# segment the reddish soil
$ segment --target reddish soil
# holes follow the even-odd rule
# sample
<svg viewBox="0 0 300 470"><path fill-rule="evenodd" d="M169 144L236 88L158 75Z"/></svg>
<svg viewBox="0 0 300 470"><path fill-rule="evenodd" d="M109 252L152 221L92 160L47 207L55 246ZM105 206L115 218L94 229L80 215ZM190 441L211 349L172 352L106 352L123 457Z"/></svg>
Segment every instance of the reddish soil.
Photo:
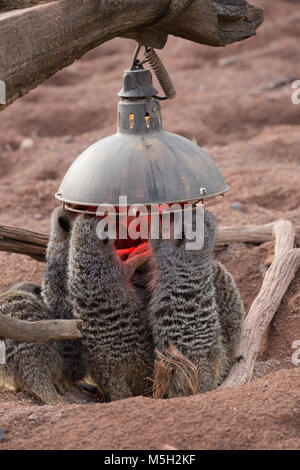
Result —
<svg viewBox="0 0 300 470"><path fill-rule="evenodd" d="M300 105L292 104L291 80L300 80L299 44L300 16L296 1L272 0L252 0L265 8L265 21L254 38L220 49L197 45L178 38L170 38L161 55L176 85L178 96L174 101L163 104L164 128L196 140L200 146L206 147L219 166L231 188L224 204L212 208L220 225L261 224L284 217L300 224ZM300 338L300 272L297 273L272 323L266 353L256 364L254 380L246 386L214 391L194 397L155 401L148 398L137 398L109 404L90 403L80 397L70 396L70 405L57 407L43 406L25 393L0 392L0 424L6 438L0 442L0 449L161 449L165 444L181 449L275 449L300 448L300 369L291 364L292 343ZM1 113L0 164L0 223L18 226L43 232L48 232L50 211L57 205L54 195L66 170L80 152L95 141L115 132L117 94L121 86L122 71L129 66L134 46L133 41L116 39L95 49ZM260 246L233 244L217 256L235 276L247 309L259 291L266 269L266 260L272 249L272 242ZM17 281L30 280L40 282L44 265L28 258L0 252L1 292ZM19 147L25 137L33 140L33 146L25 151ZM230 206L238 202L240 211ZM33 413L39 416L35 419L29 418Z"/></svg>

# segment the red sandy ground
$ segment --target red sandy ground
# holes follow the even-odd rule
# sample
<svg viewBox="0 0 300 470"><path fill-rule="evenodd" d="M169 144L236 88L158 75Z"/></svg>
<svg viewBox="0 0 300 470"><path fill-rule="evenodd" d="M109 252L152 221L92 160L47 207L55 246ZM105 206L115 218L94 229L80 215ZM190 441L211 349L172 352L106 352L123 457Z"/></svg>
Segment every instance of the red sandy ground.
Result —
<svg viewBox="0 0 300 470"><path fill-rule="evenodd" d="M300 78L300 15L296 1L270 0L252 0L265 8L265 21L255 37L241 43L218 49L195 44L172 37L161 54L177 88L178 96L174 101L163 104L164 128L192 139L208 149L231 186L226 202L212 209L220 225L232 225L266 223L283 217L300 224L299 159L300 105L291 104L291 80ZM292 342L300 339L300 272L297 273L272 323L266 354L257 363L254 380L246 386L212 392L194 397L155 401L148 398L137 398L109 404L89 403L78 397L70 396L70 405L57 407L43 406L25 393L0 392L0 423L6 438L0 444L0 449L162 449L165 444L181 449L267 449L300 448L300 369L291 364ZM54 195L66 170L80 152L95 141L115 132L117 93L121 87L122 70L129 66L134 46L133 41L116 39L94 50L1 113L0 166L0 223L13 225L44 232L48 232L50 211L57 205ZM234 275L248 309L260 288L266 268L265 260L272 250L272 242L259 246L234 244L217 256ZM13 283L24 280L41 281L43 264L15 254L0 253L0 290L5 290ZM27 137L34 141L30 150L19 150L20 143ZM230 207L233 202L241 204L243 211ZM232 58L224 67L219 60ZM33 413L39 415L36 420L27 419ZM283 77L288 82L284 85L278 84Z"/></svg>

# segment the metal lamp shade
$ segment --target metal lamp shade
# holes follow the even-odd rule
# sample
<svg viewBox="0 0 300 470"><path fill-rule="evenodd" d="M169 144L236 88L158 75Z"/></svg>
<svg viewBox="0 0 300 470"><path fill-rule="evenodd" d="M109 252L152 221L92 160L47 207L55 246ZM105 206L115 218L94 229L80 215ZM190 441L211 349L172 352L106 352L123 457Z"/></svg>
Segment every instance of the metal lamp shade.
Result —
<svg viewBox="0 0 300 470"><path fill-rule="evenodd" d="M143 96L143 85L149 91L152 80L150 72L144 69L140 71L125 71L124 88L120 93L121 99L119 106L117 133L93 144L76 159L67 172L56 195L59 200L70 204L86 206L94 206L105 204L119 205L119 196L127 196L127 204L140 203L144 205L179 202L192 202L218 195L228 191L229 187L211 157L201 148L189 140L178 135L163 131L162 127L159 101L148 96ZM151 93L156 90L152 87Z"/></svg>

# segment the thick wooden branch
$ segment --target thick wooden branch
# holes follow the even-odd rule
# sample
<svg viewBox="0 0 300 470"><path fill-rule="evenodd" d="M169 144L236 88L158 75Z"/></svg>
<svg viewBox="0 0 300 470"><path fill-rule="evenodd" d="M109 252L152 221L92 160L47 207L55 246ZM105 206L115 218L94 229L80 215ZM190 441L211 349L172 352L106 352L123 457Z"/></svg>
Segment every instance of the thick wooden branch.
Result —
<svg viewBox="0 0 300 470"><path fill-rule="evenodd" d="M263 225L252 225L223 227L219 227L217 237L217 241L216 245L220 247L225 246L231 243L237 242L238 243L248 243L259 244L264 243L270 241L274 238L274 227L281 221L279 220ZM300 244L300 226L296 224L295 229L295 240L296 244Z"/></svg>
<svg viewBox="0 0 300 470"><path fill-rule="evenodd" d="M18 228L0 225L0 251L10 252L27 255L39 261L45 261L45 257L46 249L48 241L48 237L45 235L30 231Z"/></svg>
<svg viewBox="0 0 300 470"><path fill-rule="evenodd" d="M0 11L6 11L10 10L23 8L30 7L34 5L45 3L53 1L54 0L0 0Z"/></svg>
<svg viewBox="0 0 300 470"><path fill-rule="evenodd" d="M246 0L197 0L183 3L189 6L181 13L180 6L181 0L113 0L109 1L97 0L57 0L35 5L29 8L0 12L0 80L6 84L6 103L2 104L5 100L1 96L0 103L0 111L20 96L22 96L59 70L69 65L75 60L94 47L118 36L133 38L146 45L158 48L164 47L169 33L193 41L214 46L223 46L252 36L263 20L263 10L250 6ZM23 4L16 0L0 1L0 5L4 9ZM36 1L31 2L24 0L23 5L41 3ZM177 16L171 13L178 12Z"/></svg>
<svg viewBox="0 0 300 470"><path fill-rule="evenodd" d="M290 221L284 220L280 220L274 225L273 230L275 237L275 260L279 259L287 253L294 248L295 240L295 230L293 225Z"/></svg>
<svg viewBox="0 0 300 470"><path fill-rule="evenodd" d="M2 314L0 314L0 338L7 339L11 339L18 342L33 343L43 343L61 340L71 340L81 338L81 333L79 327L81 320L51 320L35 321L33 322L16 319Z"/></svg>
<svg viewBox="0 0 300 470"><path fill-rule="evenodd" d="M288 221L279 221L274 227L274 231L276 240L275 255L274 260L266 274L260 291L252 304L243 326L241 343L239 347L238 355L243 355L242 359L234 365L230 373L223 383L222 387L245 384L251 380L255 363L259 353L262 340L284 296L300 265L300 249L294 248L294 230L292 224Z"/></svg>
<svg viewBox="0 0 300 470"><path fill-rule="evenodd" d="M39 261L45 261L45 256L48 240L48 236L43 234L9 226L0 225L0 251L17 253L18 254L27 255ZM228 227L219 227L217 236L216 249L224 248L231 243L236 242L245 243L260 244L274 239L273 228L279 221L265 225L260 225ZM296 244L300 245L300 226L296 226L296 233L295 240ZM276 251L280 250L278 243L282 243L277 240Z"/></svg>

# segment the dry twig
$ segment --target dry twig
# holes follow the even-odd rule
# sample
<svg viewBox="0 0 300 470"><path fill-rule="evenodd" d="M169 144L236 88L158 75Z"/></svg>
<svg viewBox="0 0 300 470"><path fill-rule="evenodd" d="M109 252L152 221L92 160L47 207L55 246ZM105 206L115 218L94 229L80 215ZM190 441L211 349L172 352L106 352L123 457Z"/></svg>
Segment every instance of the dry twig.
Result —
<svg viewBox="0 0 300 470"><path fill-rule="evenodd" d="M55 320L29 321L21 320L0 314L0 338L11 339L18 342L31 343L43 343L61 340L71 340L81 338L81 333L79 327L81 323L81 320Z"/></svg>
<svg viewBox="0 0 300 470"><path fill-rule="evenodd" d="M170 345L166 352L167 356L156 350L154 350L159 360L155 361L153 392L153 398L157 399L159 398L163 398L167 393L170 375L173 371L180 370L186 379L188 385L191 390L192 394L197 394L199 389L200 382L200 378L198 370L195 365L182 354L174 345Z"/></svg>

